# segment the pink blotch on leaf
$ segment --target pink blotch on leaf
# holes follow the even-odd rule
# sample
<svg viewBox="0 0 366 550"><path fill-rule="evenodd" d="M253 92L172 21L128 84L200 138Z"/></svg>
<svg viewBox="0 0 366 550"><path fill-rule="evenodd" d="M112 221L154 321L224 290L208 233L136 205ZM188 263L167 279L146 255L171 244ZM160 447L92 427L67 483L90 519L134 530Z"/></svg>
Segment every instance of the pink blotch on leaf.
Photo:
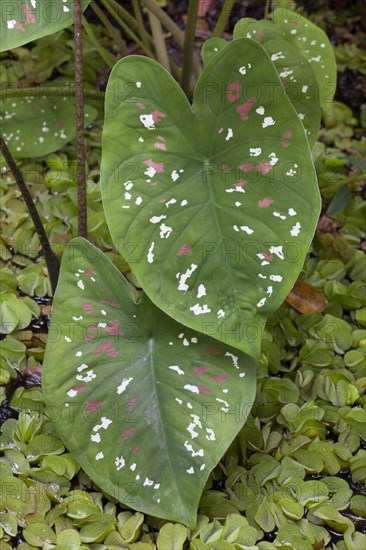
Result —
<svg viewBox="0 0 366 550"><path fill-rule="evenodd" d="M165 198L163 198L159 200L160 203L164 203L168 200Z"/></svg>
<svg viewBox="0 0 366 550"><path fill-rule="evenodd" d="M258 206L261 208L266 208L270 206L270 205L274 203L274 200L267 198L263 198L262 200L258 201Z"/></svg>
<svg viewBox="0 0 366 550"><path fill-rule="evenodd" d="M226 94L227 99L231 102L233 102L240 98L240 85L239 81L232 82L234 83L229 84L227 89Z"/></svg>
<svg viewBox="0 0 366 550"><path fill-rule="evenodd" d="M245 172L248 172L252 170L254 167L252 164L248 163L244 163L240 165L237 167Z"/></svg>
<svg viewBox="0 0 366 550"><path fill-rule="evenodd" d="M187 254L191 251L191 247L187 246L189 245L183 244L179 250L178 249L177 255L180 256Z"/></svg>
<svg viewBox="0 0 366 550"><path fill-rule="evenodd" d="M104 403L100 401L90 401L92 402L87 402L86 408L87 412L91 412L96 410Z"/></svg>
<svg viewBox="0 0 366 550"><path fill-rule="evenodd" d="M83 304L82 307L83 311L88 314L92 313L94 309L93 305L91 304Z"/></svg>
<svg viewBox="0 0 366 550"><path fill-rule="evenodd" d="M140 109L142 110L146 109L146 107L143 103L139 102L136 102L136 106Z"/></svg>
<svg viewBox="0 0 366 550"><path fill-rule="evenodd" d="M271 261L273 260L273 255L269 254L266 252L262 252L263 255L266 260Z"/></svg>
<svg viewBox="0 0 366 550"><path fill-rule="evenodd" d="M156 139L164 142L167 140L162 136L160 135L156 137Z"/></svg>
<svg viewBox="0 0 366 550"><path fill-rule="evenodd" d="M130 399L125 408L127 409L125 410L129 410L133 409L137 401L137 397L135 396Z"/></svg>
<svg viewBox="0 0 366 550"><path fill-rule="evenodd" d="M117 304L113 301L109 299L105 298L101 298L100 301L100 302L109 304L110 305L113 307L119 308L118 304Z"/></svg>
<svg viewBox="0 0 366 550"><path fill-rule="evenodd" d="M125 430L120 437L120 441L124 441L127 440L134 432L135 430L136 429L131 427Z"/></svg>
<svg viewBox="0 0 366 550"><path fill-rule="evenodd" d="M109 343L105 343L99 345L94 352L94 356L98 356L102 353L106 353L109 357L115 357L119 354L118 353L117 349Z"/></svg>
<svg viewBox="0 0 366 550"><path fill-rule="evenodd" d="M257 38L258 42L261 42L263 37L263 32L261 31L259 31L257 35Z"/></svg>
<svg viewBox="0 0 366 550"><path fill-rule="evenodd" d="M209 388L205 386L199 385L201 386L197 386L200 392L208 394L211 394L212 393L212 389Z"/></svg>
<svg viewBox="0 0 366 550"><path fill-rule="evenodd" d="M281 142L282 147L285 148L286 148L290 146L290 142Z"/></svg>
<svg viewBox="0 0 366 550"><path fill-rule="evenodd" d="M242 179L240 179L235 185L236 188L242 188L247 182L246 180Z"/></svg>
<svg viewBox="0 0 366 550"><path fill-rule="evenodd" d="M272 166L270 162L265 162L260 164L256 167L256 171L260 172L264 175L270 172L272 168Z"/></svg>
<svg viewBox="0 0 366 550"><path fill-rule="evenodd" d="M220 350L218 348L214 347L208 347L204 352L205 355L211 355L220 353Z"/></svg>
<svg viewBox="0 0 366 550"><path fill-rule="evenodd" d="M195 367L192 372L196 375L199 376L205 373L209 370L208 367Z"/></svg>
<svg viewBox="0 0 366 550"><path fill-rule="evenodd" d="M295 27L299 27L300 23L299 21L295 21L294 24Z"/></svg>
<svg viewBox="0 0 366 550"><path fill-rule="evenodd" d="M88 269L84 271L84 274L87 275L96 275L96 271L91 269Z"/></svg>
<svg viewBox="0 0 366 550"><path fill-rule="evenodd" d="M105 327L105 329L109 334L114 335L118 335L122 336L125 334L119 330L119 321L117 320L112 322L112 326L109 326Z"/></svg>
<svg viewBox="0 0 366 550"><path fill-rule="evenodd" d="M153 159L149 159L145 161L142 161L149 167L153 168L157 173L161 173L164 172L164 163L157 163L152 160Z"/></svg>
<svg viewBox="0 0 366 550"><path fill-rule="evenodd" d="M74 391L78 392L86 390L88 388L85 386L73 386L75 387L70 388Z"/></svg>
<svg viewBox="0 0 366 550"><path fill-rule="evenodd" d="M155 141L154 146L155 148L160 150L164 150L165 152L166 148L166 145L164 143L156 142Z"/></svg>
<svg viewBox="0 0 366 550"><path fill-rule="evenodd" d="M282 136L284 139L288 139L292 137L292 131L290 130L285 131L282 135Z"/></svg>
<svg viewBox="0 0 366 550"><path fill-rule="evenodd" d="M245 103L241 105L236 108L237 112L240 114L241 118L243 121L247 120L248 116L249 113L253 106L256 101L256 97L250 97Z"/></svg>
<svg viewBox="0 0 366 550"><path fill-rule="evenodd" d="M154 123L158 123L160 118L162 118L166 117L166 113L161 112L161 111L156 110L152 112L151 113L151 114L153 118Z"/></svg>
<svg viewBox="0 0 366 550"><path fill-rule="evenodd" d="M211 379L215 382L220 382L225 381L229 379L229 376L227 374L223 373L222 374L216 377L212 377Z"/></svg>
<svg viewBox="0 0 366 550"><path fill-rule="evenodd" d="M15 22L15 26L14 24L15 29L20 31L22 32L26 32L26 30L24 26L19 22Z"/></svg>
<svg viewBox="0 0 366 550"><path fill-rule="evenodd" d="M64 128L65 124L66 123L62 120L60 120L56 122L56 127L61 129Z"/></svg>
<svg viewBox="0 0 366 550"><path fill-rule="evenodd" d="M132 449L134 453L135 453L137 454L141 452L141 447L136 447Z"/></svg>
<svg viewBox="0 0 366 550"><path fill-rule="evenodd" d="M230 169L229 168L228 164L222 164L220 168L221 170L226 172Z"/></svg>
<svg viewBox="0 0 366 550"><path fill-rule="evenodd" d="M34 13L33 13L31 9L27 4L23 4L22 7L23 12L25 16L25 24L32 24L36 23L36 17Z"/></svg>

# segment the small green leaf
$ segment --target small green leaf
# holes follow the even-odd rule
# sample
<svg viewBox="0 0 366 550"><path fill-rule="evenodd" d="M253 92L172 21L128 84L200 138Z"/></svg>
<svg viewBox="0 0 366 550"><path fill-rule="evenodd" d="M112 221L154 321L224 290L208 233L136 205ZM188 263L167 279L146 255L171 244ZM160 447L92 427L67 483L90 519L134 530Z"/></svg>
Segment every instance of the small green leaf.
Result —
<svg viewBox="0 0 366 550"><path fill-rule="evenodd" d="M27 96L22 99L12 99L0 102L0 118L3 136L11 152L15 158L27 158L42 157L60 149L75 137L75 106L73 100L67 97L49 98L45 96L38 97L32 96ZM97 110L93 107L85 105L85 116L84 123L86 127L97 117Z"/></svg>
<svg viewBox="0 0 366 550"><path fill-rule="evenodd" d="M183 546L185 541L187 537L187 530L185 526L178 524L167 523L160 529L157 541L157 546L158 550L183 550Z"/></svg>

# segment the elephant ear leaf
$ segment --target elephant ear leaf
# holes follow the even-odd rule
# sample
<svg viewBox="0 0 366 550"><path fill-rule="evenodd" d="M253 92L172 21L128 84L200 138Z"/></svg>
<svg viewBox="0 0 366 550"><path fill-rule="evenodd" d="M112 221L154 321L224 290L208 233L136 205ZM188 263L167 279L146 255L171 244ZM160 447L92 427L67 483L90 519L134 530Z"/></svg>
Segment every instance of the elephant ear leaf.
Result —
<svg viewBox="0 0 366 550"><path fill-rule="evenodd" d="M304 126L310 147L314 146L320 125L321 113L317 80L311 64L299 51L295 46L283 37L279 29L270 21L258 21L251 19L241 19L236 25L234 31L234 39L241 38L248 38L258 41L266 51L275 67L281 80L281 88L272 90L274 94L286 93Z"/></svg>
<svg viewBox="0 0 366 550"><path fill-rule="evenodd" d="M59 283L55 295L51 322L43 369L43 387L49 413L63 442L84 470L99 487L121 502L142 512L173 521L182 522L193 528L195 524L198 502L210 472L216 465L246 420L255 397L256 371L253 359L213 340L183 327L155 307L145 294L137 305L132 290L124 277L103 253L84 239L76 238L67 245L63 256Z"/></svg>
<svg viewBox="0 0 366 550"><path fill-rule="evenodd" d="M297 13L284 7L275 9L271 16L276 27L281 32L282 36L304 56L311 65L317 80L319 97L322 109L327 112L331 112L333 98L336 90L337 74L337 69L334 51L332 46L325 32L320 28L309 20Z"/></svg>
<svg viewBox="0 0 366 550"><path fill-rule="evenodd" d="M205 65L220 51L228 45L227 41L223 39L215 37L216 38L211 38L205 41L202 50L202 56L204 64Z"/></svg>
<svg viewBox="0 0 366 550"><path fill-rule="evenodd" d="M271 94L272 89L281 89L281 80L263 47L253 40L237 39L215 55L205 67L197 84L192 107L175 81L159 64L149 59L133 56L120 60L112 71L106 94L106 115L103 133L101 186L104 208L112 237L117 247L136 243L133 269L145 292L158 307L186 326L214 337L255 357L259 357L261 336L266 318L283 302L300 272L316 226L320 205L316 176L303 126L286 94Z"/></svg>
<svg viewBox="0 0 366 550"><path fill-rule="evenodd" d="M4 0L0 0L0 13L1 17L0 24L1 37L0 46L0 52L16 48L37 39L54 33L73 24L74 0L54 0L50 1L40 0L33 0L15 1L11 2ZM82 8L85 9L91 0L82 0Z"/></svg>

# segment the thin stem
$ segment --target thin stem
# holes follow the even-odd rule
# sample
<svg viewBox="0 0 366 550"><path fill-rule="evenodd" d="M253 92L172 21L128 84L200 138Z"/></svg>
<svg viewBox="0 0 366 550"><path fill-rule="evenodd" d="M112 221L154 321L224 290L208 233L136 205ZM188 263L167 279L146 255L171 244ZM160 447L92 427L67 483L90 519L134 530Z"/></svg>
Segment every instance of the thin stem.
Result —
<svg viewBox="0 0 366 550"><path fill-rule="evenodd" d="M154 41L157 59L162 66L164 66L170 73L170 67L169 58L166 47L165 39L164 39L162 26L158 18L154 14L149 11L148 14L152 34Z"/></svg>
<svg viewBox="0 0 366 550"><path fill-rule="evenodd" d="M212 34L212 37L220 37L222 33L224 30L229 18L231 12L236 0L225 0L224 4L221 11L220 15L214 30Z"/></svg>
<svg viewBox="0 0 366 550"><path fill-rule="evenodd" d="M98 18L114 39L120 50L124 56L128 55L127 47L125 42L120 35L117 29L114 27L105 14L99 7L94 0L92 0L90 5L94 12Z"/></svg>
<svg viewBox="0 0 366 550"><path fill-rule="evenodd" d="M182 49L184 48L184 33L166 13L159 6L155 0L144 0L145 7L157 17L165 28L170 32L175 40ZM197 55L194 53L193 59L194 69L194 73L197 79L201 71L201 65Z"/></svg>
<svg viewBox="0 0 366 550"><path fill-rule="evenodd" d="M195 40L195 36L198 12L199 2L198 0L189 0L187 19L187 23L185 32L183 54L183 64L181 85L184 92L189 95L190 84L193 62Z"/></svg>
<svg viewBox="0 0 366 550"><path fill-rule="evenodd" d="M147 33L145 28L141 10L140 8L140 4L139 0L132 0L132 2L135 18L137 22L138 27L140 36L144 44L146 49L149 50L150 48L148 37L148 33Z"/></svg>
<svg viewBox="0 0 366 550"><path fill-rule="evenodd" d="M141 48L149 57L153 57L151 50L147 50L144 44L134 32L132 31L130 27L136 28L136 26L138 31L137 23L128 11L123 8L123 7L113 0L101 0L101 2L108 11L123 30L126 36L127 36ZM128 25L120 15L121 14L125 15L123 16L128 19Z"/></svg>
<svg viewBox="0 0 366 550"><path fill-rule="evenodd" d="M267 19L269 15L271 4L271 0L266 0L265 7L265 9L264 18Z"/></svg>
<svg viewBox="0 0 366 550"><path fill-rule="evenodd" d="M82 24L87 35L94 46L100 55L101 57L110 68L113 68L115 61L115 57L106 49L101 45L97 37L96 37L92 28L84 16L82 16Z"/></svg>
<svg viewBox="0 0 366 550"><path fill-rule="evenodd" d="M75 98L75 86L73 82L71 86L49 87L34 87L24 88L4 89L0 89L0 100L5 101L6 99L17 98L24 99L28 97L42 98L43 97L68 97ZM105 94L103 92L91 89L84 88L83 91L84 97L90 101L104 101Z"/></svg>
<svg viewBox="0 0 366 550"><path fill-rule="evenodd" d="M87 239L87 212L86 189L86 181L85 166L86 158L84 128L84 108L83 85L83 55L82 32L82 17L81 0L74 0L74 32L75 54L75 96L76 118L76 144L77 166L78 202L78 235Z"/></svg>
<svg viewBox="0 0 366 550"><path fill-rule="evenodd" d="M47 267L53 294L54 294L57 286L60 266L60 260L57 254L52 250L42 222L22 174L8 148L6 143L0 134L0 149L7 163L9 168L13 175L21 193L33 222L35 228L38 235Z"/></svg>

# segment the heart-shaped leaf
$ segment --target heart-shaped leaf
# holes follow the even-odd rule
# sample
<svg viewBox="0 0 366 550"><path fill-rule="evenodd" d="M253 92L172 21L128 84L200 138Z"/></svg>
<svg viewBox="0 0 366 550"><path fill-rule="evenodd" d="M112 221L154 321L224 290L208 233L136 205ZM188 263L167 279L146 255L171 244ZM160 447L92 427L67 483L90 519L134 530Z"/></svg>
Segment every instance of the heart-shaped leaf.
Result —
<svg viewBox="0 0 366 550"><path fill-rule="evenodd" d="M1 33L0 52L15 48L41 37L54 33L73 24L73 20L74 0L55 0L45 2L44 0L29 0L8 2L8 0L0 0L0 29ZM82 0L82 8L85 9L91 0Z"/></svg>
<svg viewBox="0 0 366 550"><path fill-rule="evenodd" d="M298 50L289 44L279 33L252 19L241 19L236 25L234 31L234 38L250 38L259 42L268 53L281 79L283 87L305 128L309 144L312 149L316 140L320 124L321 112L317 89L317 81L313 71L307 60L299 54ZM206 63L229 43L219 38L213 38L206 41L202 50L203 59Z"/></svg>
<svg viewBox="0 0 366 550"><path fill-rule="evenodd" d="M337 74L337 69L334 51L332 46L325 32L320 28L309 20L299 14L285 7L275 9L271 15L276 28L280 31L283 37L292 45L308 60L312 67L318 82L318 90L321 107L326 111L330 113L332 106L332 101L336 90Z"/></svg>
<svg viewBox="0 0 366 550"><path fill-rule="evenodd" d="M114 497L137 510L157 516L194 526L199 499L210 471L217 463L245 421L255 397L255 367L252 359L207 337L184 328L159 310L143 295L140 304L135 303L132 290L124 277L102 252L83 239L77 238L70 242L64 251L59 282L54 300L52 317L43 369L43 387L49 411L62 440L83 468L100 487Z"/></svg>
<svg viewBox="0 0 366 550"><path fill-rule="evenodd" d="M19 158L30 158L44 156L60 149L75 137L75 108L73 100L67 97L56 98L43 96L39 97L27 96L23 99L10 99L0 103L0 117L2 134L14 157ZM94 107L85 105L85 126L93 122L97 115L97 111Z"/></svg>
<svg viewBox="0 0 366 550"><path fill-rule="evenodd" d="M135 245L133 270L151 300L161 309L186 326L210 335L255 356L259 356L261 335L266 317L283 302L298 276L314 233L320 206L315 172L303 127L287 96L281 93L273 97L271 89L281 90L281 83L275 68L261 45L252 40L238 38L220 52L205 67L197 84L192 109L179 86L160 65L149 59L134 56L123 59L113 69L107 90L102 159L102 195L107 221L116 246Z"/></svg>

